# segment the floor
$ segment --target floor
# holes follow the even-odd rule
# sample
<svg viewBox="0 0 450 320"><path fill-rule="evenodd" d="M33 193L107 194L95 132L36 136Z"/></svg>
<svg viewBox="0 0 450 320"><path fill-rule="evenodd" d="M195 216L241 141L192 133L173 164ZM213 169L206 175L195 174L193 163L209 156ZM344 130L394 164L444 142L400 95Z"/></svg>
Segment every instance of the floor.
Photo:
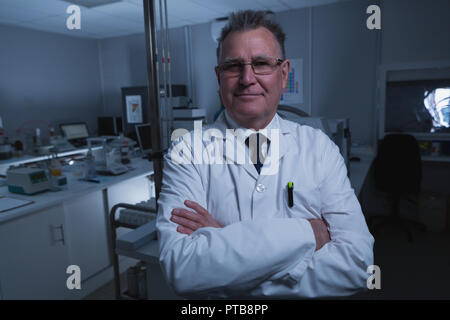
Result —
<svg viewBox="0 0 450 320"><path fill-rule="evenodd" d="M350 297L350 299L450 299L450 278L448 274L450 267L450 231L438 233L413 231L413 242L408 242L406 234L394 227L387 227L375 235L375 245L374 250L375 264L379 266L381 271L381 289L376 289ZM112 281L85 298L89 300L114 300L114 285ZM121 278L122 287L126 286L125 273Z"/></svg>
<svg viewBox="0 0 450 320"><path fill-rule="evenodd" d="M450 278L448 274L450 267L450 232L446 231L438 233L429 232L413 231L413 241L408 243L406 233L392 226L387 226L375 235L375 243L374 250L375 264L379 266L381 271L381 290L371 290L365 293L357 295L352 298L371 299L450 299Z"/></svg>
<svg viewBox="0 0 450 320"><path fill-rule="evenodd" d="M87 300L115 300L115 290L114 281L111 281L106 284L98 289L83 299ZM125 272L121 274L121 291L123 291L123 288L126 288L126 272Z"/></svg>

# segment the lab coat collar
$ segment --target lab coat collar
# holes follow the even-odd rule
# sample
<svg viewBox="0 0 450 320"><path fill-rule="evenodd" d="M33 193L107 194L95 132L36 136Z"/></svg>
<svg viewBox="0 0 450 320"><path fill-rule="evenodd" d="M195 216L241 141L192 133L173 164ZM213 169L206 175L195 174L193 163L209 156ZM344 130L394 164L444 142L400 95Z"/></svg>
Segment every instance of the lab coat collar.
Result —
<svg viewBox="0 0 450 320"><path fill-rule="evenodd" d="M271 146L269 150L270 161L275 161L279 163L282 157L291 149L290 147L294 141L292 141L292 136L293 126L291 122L283 119L276 113L268 126L259 132L267 136L271 141ZM237 139L240 143L236 143L236 152L243 155L248 158L248 149L245 145L245 139L250 135L256 131L239 126L229 115L226 110L223 111L212 127L218 131L213 130L210 135L224 140L224 143L231 142L234 146L234 140ZM243 165L247 172L257 180L259 176L253 164L246 162ZM233 158L229 157L229 153L225 152L224 157L228 163L240 164ZM262 169L261 175L270 175L271 173L267 171L267 166L265 165ZM279 147L276 155L273 157L274 144L278 144ZM273 136L278 132L278 137ZM233 129L229 131L227 134L227 129ZM233 135L229 133L233 131Z"/></svg>
<svg viewBox="0 0 450 320"><path fill-rule="evenodd" d="M251 134L257 132L255 130L242 127L232 119L227 110L224 110L220 116L217 120L216 123L221 122L225 125L226 128L231 129L241 129L247 131L248 131L247 137ZM271 121L263 130L278 129L279 129L281 133L289 133L289 129L288 131L286 126L281 125L280 120L284 120L276 113L274 117L273 117Z"/></svg>

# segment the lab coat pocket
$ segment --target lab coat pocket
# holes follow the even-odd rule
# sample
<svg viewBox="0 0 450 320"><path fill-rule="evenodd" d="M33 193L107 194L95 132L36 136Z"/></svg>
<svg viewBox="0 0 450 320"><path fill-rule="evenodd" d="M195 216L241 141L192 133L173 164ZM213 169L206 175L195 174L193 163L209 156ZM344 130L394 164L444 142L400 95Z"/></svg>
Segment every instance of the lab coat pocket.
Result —
<svg viewBox="0 0 450 320"><path fill-rule="evenodd" d="M289 218L297 218L314 219L321 218L320 212L318 204L320 203L320 194L317 188L313 188L309 189L296 187L294 185L294 189L292 192L292 197L293 199L292 208L289 204L289 192L287 187L283 194L283 200L285 211Z"/></svg>

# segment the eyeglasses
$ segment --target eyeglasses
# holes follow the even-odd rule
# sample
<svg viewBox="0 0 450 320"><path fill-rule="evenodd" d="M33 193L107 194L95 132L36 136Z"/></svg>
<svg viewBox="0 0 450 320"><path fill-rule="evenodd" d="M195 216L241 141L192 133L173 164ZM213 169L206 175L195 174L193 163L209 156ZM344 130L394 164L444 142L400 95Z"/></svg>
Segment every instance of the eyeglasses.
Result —
<svg viewBox="0 0 450 320"><path fill-rule="evenodd" d="M266 75L270 74L275 70L277 66L284 62L284 60L277 58L259 58L249 62L245 63L240 61L232 60L234 61L228 61L224 63L217 66L218 70L224 75L233 76L239 76L244 68L245 65L251 65L253 71L255 75Z"/></svg>

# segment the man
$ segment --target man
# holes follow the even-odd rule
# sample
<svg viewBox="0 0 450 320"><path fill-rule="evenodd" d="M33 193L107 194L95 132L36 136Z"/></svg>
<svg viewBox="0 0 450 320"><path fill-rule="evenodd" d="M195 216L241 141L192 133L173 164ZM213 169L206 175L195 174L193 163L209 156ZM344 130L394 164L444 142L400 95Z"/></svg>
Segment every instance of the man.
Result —
<svg viewBox="0 0 450 320"><path fill-rule="evenodd" d="M373 238L368 230L359 204L347 177L346 167L336 145L322 131L281 119L276 113L278 104L289 74L289 60L285 59L284 34L278 25L265 18L262 12L246 11L232 15L219 40L217 76L225 111L211 127L201 132L185 134L176 141L166 157L157 224L162 269L176 293L184 296L207 297L324 297L349 295L366 288L367 267L373 263ZM252 163L239 161L241 154L252 159Z"/></svg>

